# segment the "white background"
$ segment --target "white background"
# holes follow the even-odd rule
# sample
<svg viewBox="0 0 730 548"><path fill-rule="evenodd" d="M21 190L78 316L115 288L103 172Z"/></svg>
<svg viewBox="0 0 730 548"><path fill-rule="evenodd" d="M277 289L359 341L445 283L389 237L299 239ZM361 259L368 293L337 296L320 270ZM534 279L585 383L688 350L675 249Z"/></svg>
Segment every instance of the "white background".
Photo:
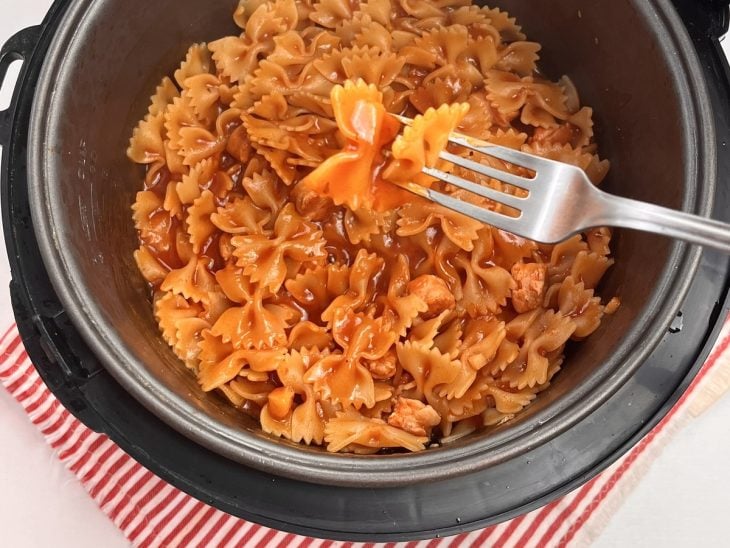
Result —
<svg viewBox="0 0 730 548"><path fill-rule="evenodd" d="M640 546L662 546L666 548L692 546L728 546L728 509L730 505L730 409L730 398L725 398L671 441L637 488L627 499L596 543L597 547ZM113 548L128 546L127 542L113 524L101 513L73 475L62 466L16 402L0 387L0 546L16 548L46 547ZM41 22L51 0L1 0L0 44L19 29ZM7 289L9 274L3 240L0 251L0 332L11 323L11 313ZM6 84L0 93L0 110L8 104L9 94Z"/></svg>

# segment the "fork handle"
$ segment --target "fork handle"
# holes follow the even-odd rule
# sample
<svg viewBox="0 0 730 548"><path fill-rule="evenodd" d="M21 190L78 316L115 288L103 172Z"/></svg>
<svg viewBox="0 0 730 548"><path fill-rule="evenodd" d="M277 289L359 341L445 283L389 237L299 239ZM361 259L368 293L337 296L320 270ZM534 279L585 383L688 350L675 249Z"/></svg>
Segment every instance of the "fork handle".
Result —
<svg viewBox="0 0 730 548"><path fill-rule="evenodd" d="M730 253L730 224L647 203L616 196L600 192L601 207L598 216L603 218L603 222L597 222L595 226L613 226L634 229L654 233L721 250Z"/></svg>

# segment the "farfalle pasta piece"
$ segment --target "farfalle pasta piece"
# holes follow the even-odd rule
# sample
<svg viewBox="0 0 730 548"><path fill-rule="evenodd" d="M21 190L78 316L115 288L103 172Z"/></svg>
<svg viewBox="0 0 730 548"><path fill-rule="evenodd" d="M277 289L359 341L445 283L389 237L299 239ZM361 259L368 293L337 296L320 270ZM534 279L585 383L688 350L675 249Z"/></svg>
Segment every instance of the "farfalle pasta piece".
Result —
<svg viewBox="0 0 730 548"><path fill-rule="evenodd" d="M581 236L576 235L557 244L550 249L550 255L548 271L548 277L550 285L563 281L571 272L574 263L579 253L587 251L588 246Z"/></svg>
<svg viewBox="0 0 730 548"><path fill-rule="evenodd" d="M184 165L192 166L205 159L213 157L222 152L225 148L225 138L214 133L202 127L185 127L180 129L178 144L179 148L178 153L182 156Z"/></svg>
<svg viewBox="0 0 730 548"><path fill-rule="evenodd" d="M285 346L287 342L286 330L291 327L297 317L295 311L285 306L265 303L259 295L255 294L252 300L242 306L229 307L219 318L211 328L211 334L220 337L223 342L230 342L236 348L273 348Z"/></svg>
<svg viewBox="0 0 730 548"><path fill-rule="evenodd" d="M391 330L400 337L404 337L416 318L420 315L430 311L433 301L432 297L415 290L410 278L410 272L408 261L404 256L400 254L391 269L386 296L384 300L385 308L383 315L387 320ZM431 295L438 299L439 295ZM442 303L436 305L441 307ZM448 302L446 306L452 303Z"/></svg>
<svg viewBox="0 0 730 548"><path fill-rule="evenodd" d="M215 75L204 73L188 77L185 81L183 95L189 99L190 105L197 117L210 123L216 119L219 103L221 96L220 90L221 82Z"/></svg>
<svg viewBox="0 0 730 548"><path fill-rule="evenodd" d="M170 271L163 282L160 287L164 291L170 291L175 294L197 303L210 304L211 296L216 292L217 286L215 279L206 266L203 261L200 261L197 255L194 255L187 264L181 268Z"/></svg>
<svg viewBox="0 0 730 548"><path fill-rule="evenodd" d="M409 64L430 69L440 66L456 64L469 45L469 36L467 28L462 25L452 25L445 27L439 27L424 33L414 40L413 45L402 48L401 52Z"/></svg>
<svg viewBox="0 0 730 548"><path fill-rule="evenodd" d="M350 47L372 47L384 52L390 52L392 49L392 43L393 39L392 34L385 24L373 19L371 15L363 11L356 12L350 21L344 21L337 27L336 32L340 36L343 45Z"/></svg>
<svg viewBox="0 0 730 548"><path fill-rule="evenodd" d="M300 350L303 348L316 348L321 351L332 347L333 340L328 330L324 327L316 324L310 321L305 321L296 324L289 332L287 346L294 350Z"/></svg>
<svg viewBox="0 0 730 548"><path fill-rule="evenodd" d="M421 0L399 0L399 4L405 13L418 20L428 20L432 18L442 18L445 14L438 3Z"/></svg>
<svg viewBox="0 0 730 548"><path fill-rule="evenodd" d="M237 198L218 208L210 214L210 223L223 232L230 234L263 234L265 231L265 226L271 221L272 215L270 211L257 207L253 202L249 196L242 198Z"/></svg>
<svg viewBox="0 0 730 548"><path fill-rule="evenodd" d="M265 430L283 436L296 442L313 443L321 444L324 438L325 423L320 415L312 387L304 381L304 374L313 364L322 359L322 355L316 351L292 351L277 369L278 376L283 386L269 393L266 404L262 410L261 417L262 426ZM298 396L304 400L300 403L294 402L294 396Z"/></svg>
<svg viewBox="0 0 730 548"><path fill-rule="evenodd" d="M525 389L514 391L506 387L500 387L495 383L488 386L487 392L495 400L495 409L500 413L504 415L512 415L521 411L535 399L536 395L535 391L529 389Z"/></svg>
<svg viewBox="0 0 730 548"><path fill-rule="evenodd" d="M485 411L489 403L487 396L487 386L490 381L489 377L474 374L474 379L470 386L466 389L460 397L454 397L450 399L442 398L435 401L432 405L442 418L440 428L444 432L444 436L450 436L454 424L478 416Z"/></svg>
<svg viewBox="0 0 730 548"><path fill-rule="evenodd" d="M182 204L191 204L202 194L202 188L208 185L216 171L217 165L213 158L207 158L198 163L190 169L189 173L183 175L181 182L175 184L177 194Z"/></svg>
<svg viewBox="0 0 730 548"><path fill-rule="evenodd" d="M375 405L375 390L373 378L369 371L359 360L349 358L340 353L333 353L322 358L307 371L304 378L306 382L312 385L319 398L325 399L336 405L351 406L358 410L364 406L370 408Z"/></svg>
<svg viewBox="0 0 730 548"><path fill-rule="evenodd" d="M355 312L351 309L337 312L333 321L332 331L333 337L340 346L345 349L347 357L351 359L361 358L376 360L384 356L396 341L399 336L391 330L389 321L383 317L375 317L370 313Z"/></svg>
<svg viewBox="0 0 730 548"><path fill-rule="evenodd" d="M163 201L151 190L138 193L132 208L134 212L133 216L140 241L144 245L164 262L170 269L179 266L182 262L176 251L176 238L180 230L180 225L176 218L170 216L169 212L164 210Z"/></svg>
<svg viewBox="0 0 730 548"><path fill-rule="evenodd" d="M250 402L259 407L263 407L267 401L268 395L276 386L272 383L268 381L262 382L251 381L243 377L239 377L229 382L226 386L241 398L243 402Z"/></svg>
<svg viewBox="0 0 730 548"><path fill-rule="evenodd" d="M467 102L472 95L473 87L470 82L462 82L457 77L451 76L443 76L425 81L418 86L409 97L409 101L419 112L423 113L432 108L436 109L444 105ZM482 117L479 121L482 125L487 125ZM468 117L470 113L473 109L471 107L470 110L464 118Z"/></svg>
<svg viewBox="0 0 730 548"><path fill-rule="evenodd" d="M460 124L458 130L464 134L485 140L488 140L495 132L495 128L509 128L507 131L512 129L510 122L503 114L501 114L488 98L485 90L481 89L470 94L466 101L470 106L469 111ZM527 137L525 134L525 141Z"/></svg>
<svg viewBox="0 0 730 548"><path fill-rule="evenodd" d="M200 348L199 344L202 339L202 332L210 327L209 322L201 318L195 317L191 317L178 320L175 324L175 343L173 346L173 350L179 359L184 362L189 369L198 370L198 356L200 352Z"/></svg>
<svg viewBox="0 0 730 548"><path fill-rule="evenodd" d="M212 391L240 375L253 382L267 382L269 373L275 371L287 360L287 352L283 347L269 350L255 350L245 349L235 350L218 362L201 364L199 377L201 388L205 391Z"/></svg>
<svg viewBox="0 0 730 548"><path fill-rule="evenodd" d="M149 115L156 116L164 112L168 105L172 103L174 99L180 95L179 90L175 84L170 78L166 76L157 87L154 94L150 99L150 105L148 109Z"/></svg>
<svg viewBox="0 0 730 548"><path fill-rule="evenodd" d="M215 213L217 209L214 196L210 190L205 190L193 203L188 209L188 214L186 222L188 232L192 246L193 253L197 254L201 252L204 245L215 230L216 226L211 220L211 215Z"/></svg>
<svg viewBox="0 0 730 548"><path fill-rule="evenodd" d="M252 107L243 117L246 130L251 141L261 146L290 153L288 163L292 165L307 165L316 166L337 151L337 143L334 133L337 128L336 124L328 118L307 111L301 108L290 107L285 97L279 91L265 96Z"/></svg>
<svg viewBox="0 0 730 548"><path fill-rule="evenodd" d="M342 22L352 19L353 13L353 6L349 0L318 0L313 5L314 9L309 15L309 19L323 27L332 29Z"/></svg>
<svg viewBox="0 0 730 548"><path fill-rule="evenodd" d="M489 98L501 113L511 118L519 115L524 124L539 127L552 127L560 120L566 120L570 115L565 103L566 100L562 86L544 81L537 81L532 75L521 78L513 73L491 69L487 74L485 84Z"/></svg>
<svg viewBox="0 0 730 548"><path fill-rule="evenodd" d="M480 370L489 364L495 357L501 345L506 337L506 331L504 322L500 322L493 320L482 320L470 321L463 337L463 348L459 357L465 363L476 371Z"/></svg>
<svg viewBox="0 0 730 548"><path fill-rule="evenodd" d="M174 73L174 77L179 87L183 88L187 79L191 77L203 74L210 74L211 62L210 53L205 43L193 44L188 50L185 59Z"/></svg>
<svg viewBox="0 0 730 548"><path fill-rule="evenodd" d="M590 251L601 256L607 256L611 253L610 244L612 237L611 229L604 227L589 230L585 235Z"/></svg>
<svg viewBox="0 0 730 548"><path fill-rule="evenodd" d="M235 102L252 102L264 96L277 92L289 97L305 95L312 96L327 96L331 92L333 85L331 81L326 78L314 68L313 63L307 64L297 73L292 74L280 65L267 60L260 62L259 68L254 71L253 76L248 84L248 89L243 89Z"/></svg>
<svg viewBox="0 0 730 548"><path fill-rule="evenodd" d="M356 310L371 302L377 287L377 280L384 268L385 264L383 259L363 249L358 252L351 267L347 270L348 282L347 289L333 299L322 314L321 319L328 324L332 324L338 311Z"/></svg>
<svg viewBox="0 0 730 548"><path fill-rule="evenodd" d="M581 339L590 335L599 327L603 314L603 308L600 302L600 298L594 296L594 291L585 287L583 282L576 282L572 277L568 277L561 285L557 297L557 304L561 314L572 319L576 326L572 336L577 339Z"/></svg>
<svg viewBox="0 0 730 548"><path fill-rule="evenodd" d="M183 209L182 204L177 194L176 189L174 184L168 184L165 191L165 196L163 202L163 209L168 212L171 217L181 218Z"/></svg>
<svg viewBox="0 0 730 548"><path fill-rule="evenodd" d="M248 75L255 69L259 55L264 55L274 49L273 41L266 41L258 43L238 36L228 36L210 43L210 49L213 53L213 57L219 72L234 82L243 82ZM280 31L282 27L277 25L276 30Z"/></svg>
<svg viewBox="0 0 730 548"><path fill-rule="evenodd" d="M523 76L531 76L537 69L537 62L539 59L540 44L532 42L522 41L517 41L511 43L499 53L499 60L493 65L498 70L510 72ZM482 64L482 69L488 68L492 68L492 66L486 67Z"/></svg>
<svg viewBox="0 0 730 548"><path fill-rule="evenodd" d="M173 99L172 103L168 106L164 112L164 126L170 149L179 152L181 150L182 130L192 128L205 129L202 121L197 118L190 102L190 98L181 96Z"/></svg>
<svg viewBox="0 0 730 548"><path fill-rule="evenodd" d="M243 30L245 30L247 21L248 21L253 13L262 5L271 1L269 0L239 0L238 4L233 15L233 20L236 25Z"/></svg>
<svg viewBox="0 0 730 548"><path fill-rule="evenodd" d="M181 320L192 318L198 318L202 311L202 307L199 304L191 303L182 296L171 292L164 292L156 295L154 302L154 310L155 316L158 321L163 339L172 346L178 344L178 325Z"/></svg>
<svg viewBox="0 0 730 548"><path fill-rule="evenodd" d="M277 149L263 144L259 142L253 142L252 145L256 152L264 158L271 168L282 181L287 185L291 185L301 178L301 173L297 166L293 165L287 161L289 156L287 151Z"/></svg>
<svg viewBox="0 0 730 548"><path fill-rule="evenodd" d="M490 21L490 23L500 34L504 42L513 42L519 40L523 40L527 37L522 32L521 28L517 23L515 18L510 16L507 12L499 10L498 8L492 8L484 7L483 9L486 13Z"/></svg>
<svg viewBox="0 0 730 548"><path fill-rule="evenodd" d="M146 231L152 230L151 221L154 215L163 210L163 201L155 192L145 190L137 193L135 200L132 206L134 226L142 234L143 238Z"/></svg>
<svg viewBox="0 0 730 548"><path fill-rule="evenodd" d="M243 34L239 37L230 36L210 43L209 48L219 71L233 82L242 82L247 74L251 74L259 61L259 56L271 53L274 48L273 37L284 33L296 27L298 22L298 12L294 0L277 0L260 4L246 21L246 25Z"/></svg>
<svg viewBox="0 0 730 548"><path fill-rule="evenodd" d="M355 81L362 80L367 84L372 84L382 91L393 83L403 68L406 61L404 58L398 58L395 53L382 50L378 47L356 46L355 47L336 51L314 62L313 66L326 78L334 83L341 84L349 80Z"/></svg>
<svg viewBox="0 0 730 548"><path fill-rule="evenodd" d="M483 73L493 67L499 61L499 54L497 48L498 43L490 36L471 37L466 26L456 24L444 27L437 26L414 40L413 45L404 47L402 51L408 63L433 70L423 81L425 82L438 78L451 77L478 87L483 82Z"/></svg>
<svg viewBox="0 0 730 548"><path fill-rule="evenodd" d="M291 30L274 37L275 49L267 58L271 62L290 68L303 67L318 57L331 51L342 41L340 37L328 31L320 31L312 37L306 40L299 31Z"/></svg>
<svg viewBox="0 0 730 548"><path fill-rule="evenodd" d="M463 321L457 318L447 323L446 327L441 328L437 335L433 337L433 344L441 353L453 357L457 357L462 343L462 339L464 335L463 326ZM446 311L439 317L444 321L455 315L454 312Z"/></svg>
<svg viewBox="0 0 730 548"><path fill-rule="evenodd" d="M343 353L333 353L321 359L308 370L304 378L306 382L311 383L319 397L330 401L334 404L340 404L358 409L362 407L372 408L377 401L374 380L367 367L362 363L362 359L377 360L384 356L395 341L395 336L383 323L382 318L376 319L369 316L348 311L337 316L333 330L333 335L337 343L344 348Z"/></svg>
<svg viewBox="0 0 730 548"><path fill-rule="evenodd" d="M375 86L360 81L356 84L349 81L343 86L334 86L331 97L337 124L347 142L345 149L329 158L299 183L303 186L331 199L337 205L345 204L352 210L371 205L373 201L373 165L383 146L394 138L399 123L387 115L382 104L382 95Z"/></svg>
<svg viewBox="0 0 730 548"><path fill-rule="evenodd" d="M156 286L160 284L164 279L169 271L167 267L158 261L153 253L146 247L146 246L142 245L134 252L135 262L143 277L150 283Z"/></svg>
<svg viewBox="0 0 730 548"><path fill-rule="evenodd" d="M549 310L541 314L530 327L525 337L525 342L517 359L504 370L501 379L512 387L521 390L526 387L533 388L537 385L545 384L549 379L548 375L550 363L549 354L561 350L576 328L575 322L559 313Z"/></svg>
<svg viewBox="0 0 730 548"><path fill-rule="evenodd" d="M581 281L587 289L592 289L596 287L605 273L613 264L614 260L602 255L596 253L585 251L579 251L571 268L570 272L574 279Z"/></svg>
<svg viewBox="0 0 730 548"><path fill-rule="evenodd" d="M432 202L424 200L414 200L409 203L404 204L399 211L399 216L397 234L401 236L412 236L426 230L430 227L435 225L440 227L446 237L458 247L466 251L471 251L474 247L474 242L477 238L479 230L483 227L481 222L444 208Z"/></svg>
<svg viewBox="0 0 730 548"><path fill-rule="evenodd" d="M450 133L454 131L470 108L466 102L452 105L443 105L436 109L431 108L422 115L416 116L411 125L405 128L403 134L396 138L392 146L392 153L393 161L389 164L384 173L386 179L396 181L409 181L419 176L423 167L433 167L439 159L439 155L446 147Z"/></svg>
<svg viewBox="0 0 730 548"><path fill-rule="evenodd" d="M273 231L273 239L264 234L237 235L232 239L237 265L243 268L245 273L254 283L258 283L274 292L278 291L284 282L289 268L286 261L292 261L302 265L310 265L323 264L326 256L321 232L316 226L302 218L290 203L282 209L277 218Z"/></svg>
<svg viewBox="0 0 730 548"><path fill-rule="evenodd" d="M256 287L247 276L244 275L242 268L238 267L233 263L228 263L225 267L217 271L215 275L217 281L223 292L229 300L236 303L245 304L253 300L256 293Z"/></svg>
<svg viewBox="0 0 730 548"><path fill-rule="evenodd" d="M268 209L272 215L277 215L284 203L284 193L281 188L280 182L277 176L270 170L264 169L259 172L255 172L250 176L245 178L241 181L242 186L256 206L263 209Z"/></svg>
<svg viewBox="0 0 730 548"><path fill-rule="evenodd" d="M442 398L446 398L450 406L452 401L458 401L464 398L472 387L477 377L477 372L471 367L460 360L455 360L452 364L458 368L457 374L452 382L437 388L436 393Z"/></svg>
<svg viewBox="0 0 730 548"><path fill-rule="evenodd" d="M369 209L360 208L356 210L346 209L344 219L344 225L347 236L349 240L352 244L359 244L371 241L371 237L379 233L384 222L384 213Z"/></svg>
<svg viewBox="0 0 730 548"><path fill-rule="evenodd" d="M423 436L416 436L398 428L388 425L384 420L367 418L356 412L340 413L336 418L330 419L325 426L325 439L328 451L335 452L354 447L375 449L384 448L403 448L413 451L423 450L429 438Z"/></svg>
<svg viewBox="0 0 730 548"><path fill-rule="evenodd" d="M477 37L484 37L488 36L492 38L495 44L501 44L503 40L499 31L492 23L491 13L489 8L475 5L464 5L446 14L446 20L449 25L461 25L466 26L469 31L470 36Z"/></svg>
<svg viewBox="0 0 730 548"><path fill-rule="evenodd" d="M589 107L583 107L568 118L567 122L573 130L573 134L570 143L573 147L580 148L590 146L594 133L593 110Z"/></svg>
<svg viewBox="0 0 730 548"><path fill-rule="evenodd" d="M180 175L184 175L189 172L190 168L184 164L184 158L175 150L171 149L169 140L164 141L165 161L169 172L175 176ZM148 170L148 174L152 173Z"/></svg>
<svg viewBox="0 0 730 548"><path fill-rule="evenodd" d="M441 396L435 391L441 387L451 385L458 377L462 369L461 364L447 355L443 354L437 349L407 341L396 345L396 349L400 364L414 379L417 390L416 394L419 399L424 398L430 405L437 405Z"/></svg>
<svg viewBox="0 0 730 548"><path fill-rule="evenodd" d="M150 164L163 161L166 159L164 142L165 138L165 120L163 111L155 114L148 114L138 125L133 132L127 152L127 156L134 162L142 164Z"/></svg>
<svg viewBox="0 0 730 548"><path fill-rule="evenodd" d="M577 166L584 170L591 181L597 185L601 183L609 171L610 163L608 160L602 160L590 150L576 149L569 145L551 144L543 145L539 143L534 143L523 146L524 151L547 158Z"/></svg>
<svg viewBox="0 0 730 548"><path fill-rule="evenodd" d="M350 266L336 263L308 269L285 282L285 287L291 296L314 317L321 316L323 311L333 299L343 296L350 288Z"/></svg>

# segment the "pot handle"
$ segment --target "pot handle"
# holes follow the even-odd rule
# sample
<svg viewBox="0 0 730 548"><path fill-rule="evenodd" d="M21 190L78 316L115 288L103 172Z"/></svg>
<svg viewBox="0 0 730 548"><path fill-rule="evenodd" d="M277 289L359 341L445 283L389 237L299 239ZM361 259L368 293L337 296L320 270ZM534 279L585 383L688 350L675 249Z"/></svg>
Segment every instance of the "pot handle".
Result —
<svg viewBox="0 0 730 548"><path fill-rule="evenodd" d="M5 148L9 142L15 109L18 100L17 91L26 71L26 63L30 58L39 40L41 32L41 26L34 26L23 29L11 37L0 49L0 88L3 84L10 64L17 60L22 60L23 64L13 93L10 105L7 109L0 111L0 144Z"/></svg>

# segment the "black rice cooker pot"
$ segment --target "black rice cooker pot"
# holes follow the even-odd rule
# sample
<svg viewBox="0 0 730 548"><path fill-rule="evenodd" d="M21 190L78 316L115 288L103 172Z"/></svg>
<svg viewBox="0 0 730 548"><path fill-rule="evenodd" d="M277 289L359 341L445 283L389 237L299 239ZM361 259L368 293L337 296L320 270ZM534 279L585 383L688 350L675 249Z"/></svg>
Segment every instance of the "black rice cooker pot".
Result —
<svg viewBox="0 0 730 548"><path fill-rule="evenodd" d="M641 233L620 231L614 247L616 262L601 286L602 295L619 295L623 305L584 343L568 350L567 365L550 388L521 417L491 432L478 432L451 445L411 455L363 456L334 455L270 438L215 395L203 393L158 335L145 284L131 256L137 241L129 208L142 176L124 153L133 124L144 114L150 93L163 74L171 73L191 42L210 40L236 31L230 17L236 1L161 0L144 3L127 0L57 0L43 23L11 37L0 52L0 78L14 58L25 60L10 109L0 113L0 143L3 147L2 198L3 225L12 269L11 293L18 326L29 353L43 379L64 405L90 428L106 434L141 463L182 490L229 513L275 528L310 535L351 540L411 539L453 534L493 524L536 508L587 481L626 451L666 413L699 370L728 311L728 259L715 252ZM717 41L727 30L727 2L687 0L495 0L491 3L516 15L530 38L544 44L542 67L549 76L571 75L586 102L596 109L597 141L613 166L604 188L613 193L730 222L730 156L725 150L730 134L728 65Z"/></svg>

